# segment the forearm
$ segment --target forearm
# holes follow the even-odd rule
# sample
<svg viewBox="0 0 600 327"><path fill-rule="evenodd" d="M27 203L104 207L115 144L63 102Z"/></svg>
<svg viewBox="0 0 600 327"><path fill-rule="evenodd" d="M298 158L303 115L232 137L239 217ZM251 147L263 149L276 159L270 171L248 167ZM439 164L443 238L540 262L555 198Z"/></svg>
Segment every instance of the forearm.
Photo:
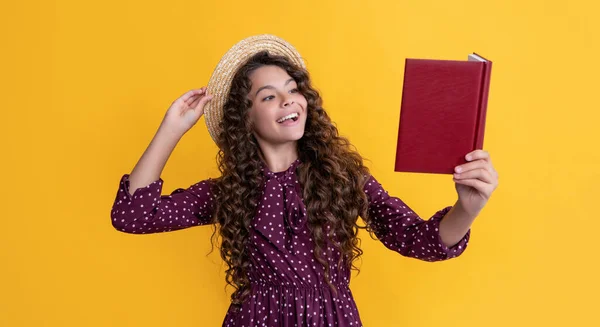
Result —
<svg viewBox="0 0 600 327"><path fill-rule="evenodd" d="M131 172L129 179L129 190L130 194L133 194L137 188L143 187L148 185L152 182L158 180L172 152L181 138L182 137L161 125L147 148Z"/></svg>
<svg viewBox="0 0 600 327"><path fill-rule="evenodd" d="M451 247L458 243L465 235L470 228L473 222L476 217L464 211L458 201L456 203L440 221L439 230L440 236L443 242L446 246Z"/></svg>

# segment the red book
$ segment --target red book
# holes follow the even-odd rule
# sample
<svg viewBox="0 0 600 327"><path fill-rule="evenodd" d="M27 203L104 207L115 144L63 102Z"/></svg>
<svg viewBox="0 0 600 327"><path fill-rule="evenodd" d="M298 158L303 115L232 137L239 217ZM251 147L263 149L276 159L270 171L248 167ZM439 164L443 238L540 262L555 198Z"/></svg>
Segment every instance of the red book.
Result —
<svg viewBox="0 0 600 327"><path fill-rule="evenodd" d="M476 149L482 149L483 145L486 114L492 62L474 53L469 55L467 61L406 58L397 145L395 171L424 173L453 174L455 166L466 163L465 155Z"/></svg>

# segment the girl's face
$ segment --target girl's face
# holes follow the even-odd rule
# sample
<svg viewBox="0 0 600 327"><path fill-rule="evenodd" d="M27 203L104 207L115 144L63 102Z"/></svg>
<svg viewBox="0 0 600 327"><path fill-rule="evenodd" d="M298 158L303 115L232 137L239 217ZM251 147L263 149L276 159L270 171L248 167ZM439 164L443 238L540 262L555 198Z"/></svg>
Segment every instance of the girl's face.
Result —
<svg viewBox="0 0 600 327"><path fill-rule="evenodd" d="M298 90L296 81L289 76L285 70L277 66L271 65L261 67L253 71L249 77L253 86L247 97L252 101L252 106L249 111L249 115L254 127L254 134L260 144L273 146L277 146L290 142L295 142L303 136L306 120L307 100Z"/></svg>

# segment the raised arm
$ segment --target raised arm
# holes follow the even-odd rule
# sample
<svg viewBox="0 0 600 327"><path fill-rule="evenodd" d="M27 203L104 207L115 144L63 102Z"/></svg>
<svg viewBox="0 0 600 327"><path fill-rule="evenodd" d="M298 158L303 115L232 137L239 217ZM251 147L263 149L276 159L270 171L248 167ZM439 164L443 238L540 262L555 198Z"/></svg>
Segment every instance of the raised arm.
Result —
<svg viewBox="0 0 600 327"><path fill-rule="evenodd" d="M169 195L161 195L163 182L160 176L171 154L181 138L199 119L203 115L204 105L213 97L205 93L205 88L189 91L174 101L168 110L156 134L130 174L123 175L121 179L116 197L111 210L111 218L113 226L120 231L131 233L153 233L174 230L209 223L211 219L213 202L212 185L212 180L207 180L194 184L187 188L178 188Z"/></svg>

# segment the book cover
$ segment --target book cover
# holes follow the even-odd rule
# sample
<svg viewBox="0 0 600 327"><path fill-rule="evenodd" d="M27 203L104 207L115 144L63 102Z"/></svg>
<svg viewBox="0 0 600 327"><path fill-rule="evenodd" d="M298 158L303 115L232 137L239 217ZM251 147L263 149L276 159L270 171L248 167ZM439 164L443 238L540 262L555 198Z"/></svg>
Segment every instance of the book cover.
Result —
<svg viewBox="0 0 600 327"><path fill-rule="evenodd" d="M476 149L482 149L483 145L492 62L474 53L469 55L467 60L447 60L407 58L405 64L404 80L401 103L396 155L395 171L424 173L453 174L455 166L466 162L464 155Z"/></svg>

